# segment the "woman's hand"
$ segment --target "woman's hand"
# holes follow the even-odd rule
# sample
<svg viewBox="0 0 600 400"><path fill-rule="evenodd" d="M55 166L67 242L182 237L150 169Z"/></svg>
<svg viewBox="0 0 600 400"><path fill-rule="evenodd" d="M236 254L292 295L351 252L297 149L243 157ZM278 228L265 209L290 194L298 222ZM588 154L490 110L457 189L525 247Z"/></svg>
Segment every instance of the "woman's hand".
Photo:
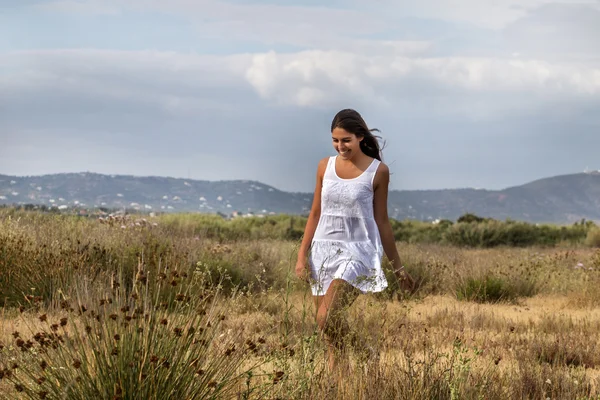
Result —
<svg viewBox="0 0 600 400"><path fill-rule="evenodd" d="M412 294L415 288L415 284L414 280L406 270L402 267L393 271L398 281L400 290L402 295L403 296L407 295Z"/></svg>
<svg viewBox="0 0 600 400"><path fill-rule="evenodd" d="M298 259L295 269L295 273L298 279L308 282L309 280L309 271L307 267L306 262L299 260Z"/></svg>

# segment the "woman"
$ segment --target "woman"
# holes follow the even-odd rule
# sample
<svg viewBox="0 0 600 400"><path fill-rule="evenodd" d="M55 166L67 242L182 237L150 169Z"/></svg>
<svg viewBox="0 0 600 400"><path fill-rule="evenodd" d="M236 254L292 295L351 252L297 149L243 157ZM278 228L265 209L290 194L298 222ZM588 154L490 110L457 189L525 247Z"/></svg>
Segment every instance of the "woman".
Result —
<svg viewBox="0 0 600 400"><path fill-rule="evenodd" d="M415 282L402 266L387 213L389 169L381 160L380 148L376 138L359 113L348 108L339 112L332 121L331 130L333 146L338 155L321 159L317 169L317 180L312 207L307 221L295 271L298 277L310 282L317 311L317 323L327 342L329 368L335 368L336 349L342 349L342 341L348 330L342 310L351 305L359 293L380 292L388 286L381 265L383 250L388 258L402 290L412 290Z"/></svg>

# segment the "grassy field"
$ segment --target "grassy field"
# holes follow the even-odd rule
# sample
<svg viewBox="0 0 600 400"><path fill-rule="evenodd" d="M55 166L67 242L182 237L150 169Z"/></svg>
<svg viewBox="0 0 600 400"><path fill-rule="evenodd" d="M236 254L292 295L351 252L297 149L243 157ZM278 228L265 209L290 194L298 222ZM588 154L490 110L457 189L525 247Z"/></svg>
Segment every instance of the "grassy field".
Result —
<svg viewBox="0 0 600 400"><path fill-rule="evenodd" d="M221 398L250 399L508 399L600 399L600 249L580 246L521 248L466 249L449 246L397 243L405 265L418 282L418 292L406 299L398 295L393 284L384 294L362 296L348 309L348 320L357 343L349 344L338 371L327 371L323 345L315 328L313 303L307 286L292 278L298 240L248 239L230 240L207 238L190 221L156 218L107 221L37 213L0 212L0 297L4 304L0 311L0 399L172 399Z"/></svg>

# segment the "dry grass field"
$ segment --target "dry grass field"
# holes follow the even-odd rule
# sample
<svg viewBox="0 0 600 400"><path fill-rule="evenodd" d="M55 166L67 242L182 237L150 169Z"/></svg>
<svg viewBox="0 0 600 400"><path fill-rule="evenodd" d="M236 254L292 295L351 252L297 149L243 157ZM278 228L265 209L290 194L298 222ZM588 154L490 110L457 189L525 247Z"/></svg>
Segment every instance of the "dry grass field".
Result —
<svg viewBox="0 0 600 400"><path fill-rule="evenodd" d="M600 399L600 250L581 247L466 249L446 246L397 244L405 265L418 281L418 291L405 299L398 295L392 282L386 294L363 295L346 311L355 341L347 345L338 369L327 371L323 344L315 328L313 303L307 286L292 278L297 242L278 240L215 241L161 224L161 218L125 228L88 219L30 213L0 215L0 295L4 304L0 311L0 398L11 399L334 399Z"/></svg>

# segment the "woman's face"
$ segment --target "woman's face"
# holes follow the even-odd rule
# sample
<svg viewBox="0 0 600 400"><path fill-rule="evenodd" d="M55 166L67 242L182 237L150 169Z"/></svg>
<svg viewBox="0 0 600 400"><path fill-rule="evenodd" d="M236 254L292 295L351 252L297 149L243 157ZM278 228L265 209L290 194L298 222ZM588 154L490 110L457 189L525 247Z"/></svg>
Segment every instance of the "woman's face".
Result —
<svg viewBox="0 0 600 400"><path fill-rule="evenodd" d="M360 143L363 138L358 138L355 134L347 132L347 131L341 128L335 128L332 132L332 140L334 148L343 159L350 159L362 151L360 148Z"/></svg>

